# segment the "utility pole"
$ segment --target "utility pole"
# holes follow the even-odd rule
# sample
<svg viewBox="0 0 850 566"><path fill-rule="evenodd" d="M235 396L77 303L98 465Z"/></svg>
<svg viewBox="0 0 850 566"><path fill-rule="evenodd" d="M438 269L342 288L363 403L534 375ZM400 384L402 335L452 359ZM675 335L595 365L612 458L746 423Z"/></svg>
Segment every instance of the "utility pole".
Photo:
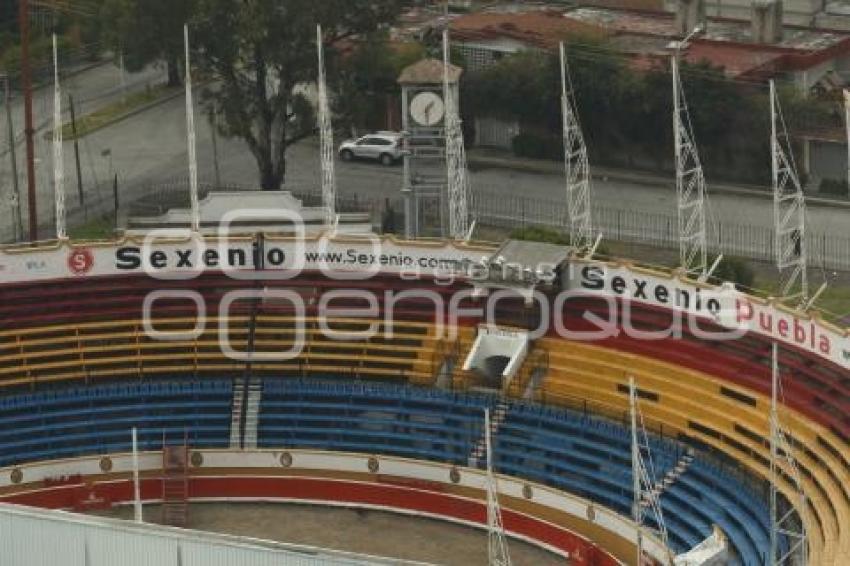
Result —
<svg viewBox="0 0 850 566"><path fill-rule="evenodd" d="M21 206L17 166L14 129L11 110L11 100L10 83L11 79L8 73L4 75L5 88L5 100L9 147L10 162L13 188L13 210L15 237L15 242L24 237L24 233L22 221Z"/></svg>
<svg viewBox="0 0 850 566"><path fill-rule="evenodd" d="M82 181L80 157L77 133L75 115L75 108L72 94L70 92L68 95L71 121L71 126L74 145L75 160L78 192L79 206L84 209L84 214L87 218L86 210L84 206L84 194Z"/></svg>
<svg viewBox="0 0 850 566"><path fill-rule="evenodd" d="M38 241L38 227L35 170L33 112L31 73L29 55L29 0L19 0L19 22L21 46L21 76L25 110L25 125L26 147L28 191L29 221L29 235L30 241Z"/></svg>
<svg viewBox="0 0 850 566"><path fill-rule="evenodd" d="M845 124L847 148L847 172L846 179L848 186L848 197L850 197L850 90L844 88L843 92L845 119Z"/></svg>
<svg viewBox="0 0 850 566"><path fill-rule="evenodd" d="M216 189L221 189L221 180L218 149L218 142L217 125L218 121L216 112L212 110L209 114L209 121L211 128L211 137L213 153L214 174Z"/></svg>

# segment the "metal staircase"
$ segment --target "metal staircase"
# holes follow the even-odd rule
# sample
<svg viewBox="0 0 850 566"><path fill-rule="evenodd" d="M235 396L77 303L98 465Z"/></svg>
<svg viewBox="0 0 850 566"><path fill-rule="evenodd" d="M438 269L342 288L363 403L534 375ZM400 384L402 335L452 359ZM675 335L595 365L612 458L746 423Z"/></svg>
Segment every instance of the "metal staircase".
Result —
<svg viewBox="0 0 850 566"><path fill-rule="evenodd" d="M245 416L242 431L242 449L257 449L257 437L260 403L262 396L262 380L258 377L253 376L248 380L247 387L247 397L244 402L244 412Z"/></svg>
<svg viewBox="0 0 850 566"><path fill-rule="evenodd" d="M507 416L509 405L505 400L500 399L493 410L489 420L490 436L495 437ZM486 455L487 447L487 435L485 430L481 437L473 448L468 459L468 466L472 468L477 468L481 459Z"/></svg>
<svg viewBox="0 0 850 566"><path fill-rule="evenodd" d="M262 395L262 379L252 375L252 355L255 350L255 342L257 319L259 312L259 302L255 300L252 306L246 352L248 356L243 375L234 379L230 436L230 448L234 449L257 448L257 431L260 403Z"/></svg>
<svg viewBox="0 0 850 566"><path fill-rule="evenodd" d="M246 387L245 388L246 379L242 377L234 378L233 389L233 395L231 409L232 410L230 432L230 449L241 449L242 440L242 424L243 407L245 403L245 399Z"/></svg>
<svg viewBox="0 0 850 566"><path fill-rule="evenodd" d="M436 387L446 390L452 389L453 385L453 378L455 370L460 353L460 344L459 340L449 341L445 340L441 340L433 355L432 362L432 366L434 371L433 378Z"/></svg>
<svg viewBox="0 0 850 566"><path fill-rule="evenodd" d="M188 450L187 439L184 434L183 444L179 445L168 445L163 435L162 458L162 524L179 527L186 527L188 519Z"/></svg>
<svg viewBox="0 0 850 566"><path fill-rule="evenodd" d="M641 507L648 507L650 504L650 493L653 498L657 499L684 474L694 461L693 451L690 447L685 452L674 467L670 469L660 481L656 482L650 490L644 494L641 500Z"/></svg>

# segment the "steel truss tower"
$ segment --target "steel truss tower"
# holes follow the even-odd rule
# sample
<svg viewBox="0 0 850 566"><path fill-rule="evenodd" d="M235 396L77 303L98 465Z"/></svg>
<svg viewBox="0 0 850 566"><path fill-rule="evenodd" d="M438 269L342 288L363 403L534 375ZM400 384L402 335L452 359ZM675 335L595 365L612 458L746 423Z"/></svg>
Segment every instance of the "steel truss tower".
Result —
<svg viewBox="0 0 850 566"><path fill-rule="evenodd" d="M443 96L445 103L445 120L447 179L449 230L449 237L456 239L468 239L471 220L472 196L468 174L461 120L459 114L459 106L449 80L449 36L447 28L443 32Z"/></svg>
<svg viewBox="0 0 850 566"><path fill-rule="evenodd" d="M322 202L325 218L325 225L331 227L335 226L336 220L336 182L334 162L335 152L330 108L329 104L326 80L323 42L321 25L317 25L318 79L317 83L318 91L318 117L320 137L321 167L321 184Z"/></svg>
<svg viewBox="0 0 850 566"><path fill-rule="evenodd" d="M771 451L770 462L770 504L771 520L770 543L770 557L768 564L772 566L787 565L808 564L808 554L807 535L801 514L806 508L806 497L803 491L800 473L793 454L793 449L780 422L778 407L778 399L781 388L781 378L779 372L778 345L775 341L772 346L772 389L770 415L770 447ZM786 509L779 509L779 492L777 482L780 471L792 481L797 491L798 509L789 503ZM785 537L787 545L780 545L780 537Z"/></svg>
<svg viewBox="0 0 850 566"><path fill-rule="evenodd" d="M571 243L577 250L589 250L593 247L591 212L589 166L586 146L578 115L576 102L566 56L565 45L561 42L560 47L561 81L561 103L566 185L567 207Z"/></svg>
<svg viewBox="0 0 850 566"><path fill-rule="evenodd" d="M659 535L665 548L668 548L668 537L658 492L654 487L655 472L651 457L650 448L643 421L638 405L636 384L634 378L630 376L629 381L629 401L631 424L632 463L633 487L633 507L632 512L636 530L636 560L635 564L640 565L646 563L643 559L643 540L645 508L654 518L659 528Z"/></svg>
<svg viewBox="0 0 850 566"><path fill-rule="evenodd" d="M55 201L55 213L56 235L57 239L62 240L67 239L64 181L64 167L62 145L61 93L59 79L57 39L53 33L52 43L54 70L54 93L53 142L54 187Z"/></svg>
<svg viewBox="0 0 850 566"><path fill-rule="evenodd" d="M774 81L770 80L771 147L774 212L774 247L776 262L780 275L781 293L783 297L799 295L804 303L808 298L807 261L807 250L805 228L806 205L804 196L796 169L785 124L783 119Z"/></svg>
<svg viewBox="0 0 850 566"><path fill-rule="evenodd" d="M501 513L498 498L498 490L497 481L493 472L490 409L485 407L484 416L486 459L486 484L487 506L488 546L488 565L493 566L510 566L511 562L505 537Z"/></svg>
<svg viewBox="0 0 850 566"><path fill-rule="evenodd" d="M680 266L690 275L703 276L708 268L707 257L705 205L706 191L704 175L695 140L680 77L677 49L671 59L674 110L673 123L679 238Z"/></svg>

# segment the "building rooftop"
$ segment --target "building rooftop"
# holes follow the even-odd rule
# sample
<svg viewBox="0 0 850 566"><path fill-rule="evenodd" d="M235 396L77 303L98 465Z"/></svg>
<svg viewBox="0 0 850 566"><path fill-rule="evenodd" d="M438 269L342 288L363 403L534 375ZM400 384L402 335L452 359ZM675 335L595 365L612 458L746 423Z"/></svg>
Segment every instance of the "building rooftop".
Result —
<svg viewBox="0 0 850 566"><path fill-rule="evenodd" d="M497 38L509 38L539 48L549 49L557 47L558 43L571 36L580 35L592 35L604 37L612 34L603 27L595 23L566 18L563 10L544 9L546 10L516 12L500 10L473 13L456 18L451 23L451 31L453 39L467 42Z"/></svg>
<svg viewBox="0 0 850 566"><path fill-rule="evenodd" d="M541 49L554 49L561 40L578 35L607 38L618 51L632 55L634 67L643 68L657 64L657 58L670 55L669 42L681 39L676 26L674 14L664 12L614 9L606 7L555 8L551 6L529 10L513 5L508 10L504 6L457 17L451 23L453 39L465 42L478 42L508 39ZM692 63L707 61L714 66L723 67L727 76L761 80L781 71L809 69L837 56L850 55L850 35L830 30L784 26L782 40L773 44L757 44L752 42L752 27L750 22L724 19L709 19L707 31L692 40L683 53L683 59Z"/></svg>
<svg viewBox="0 0 850 566"><path fill-rule="evenodd" d="M442 61L435 59L423 59L403 69L398 79L399 84L442 84L444 80L444 66ZM449 63L449 75L448 79L450 83L457 83L462 73L462 68Z"/></svg>

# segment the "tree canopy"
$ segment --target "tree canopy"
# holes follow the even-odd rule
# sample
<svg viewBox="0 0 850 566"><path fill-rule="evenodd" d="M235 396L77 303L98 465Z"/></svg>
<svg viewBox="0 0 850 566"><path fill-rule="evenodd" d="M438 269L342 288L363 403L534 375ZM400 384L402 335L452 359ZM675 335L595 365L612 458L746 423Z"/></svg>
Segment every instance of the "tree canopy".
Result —
<svg viewBox="0 0 850 566"><path fill-rule="evenodd" d="M325 46L333 47L343 40L370 34L394 20L405 4L405 0L295 0L279 1L243 0L198 0L191 27L192 44L198 55L197 61L218 84L205 92L202 100L211 113L220 117L216 123L222 135L244 139L258 164L260 185L265 190L278 190L284 181L286 172L286 151L289 146L312 134L316 128L313 111L302 86L314 82L316 77L316 23L322 24Z"/></svg>
<svg viewBox="0 0 850 566"><path fill-rule="evenodd" d="M150 63L161 62L167 66L168 84L172 86L181 84L181 65L183 50L183 26L191 16L196 0L102 0L101 15L102 26L101 30L103 43L117 54L122 54L125 67L130 71L138 71Z"/></svg>

